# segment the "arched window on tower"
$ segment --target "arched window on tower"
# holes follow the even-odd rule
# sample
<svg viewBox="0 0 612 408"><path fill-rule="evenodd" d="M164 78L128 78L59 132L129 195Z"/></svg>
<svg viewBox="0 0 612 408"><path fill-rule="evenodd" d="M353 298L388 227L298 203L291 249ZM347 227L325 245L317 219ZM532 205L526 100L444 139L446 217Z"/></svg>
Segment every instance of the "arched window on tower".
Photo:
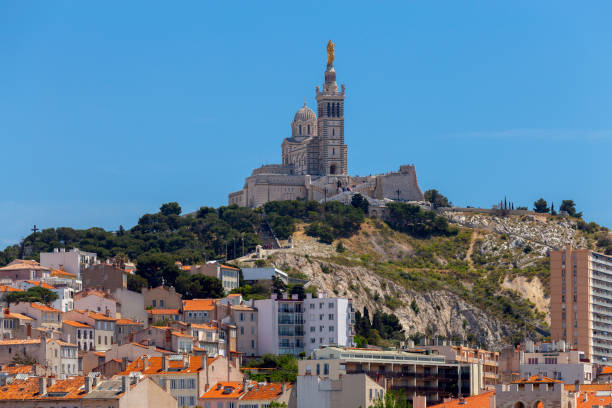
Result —
<svg viewBox="0 0 612 408"><path fill-rule="evenodd" d="M336 112L338 117L340 117L341 116L340 111L340 104L338 101L336 108Z"/></svg>
<svg viewBox="0 0 612 408"><path fill-rule="evenodd" d="M330 105L331 104L327 103L327 116L330 117Z"/></svg>
<svg viewBox="0 0 612 408"><path fill-rule="evenodd" d="M336 104L332 103L331 110L331 116L333 117L337 116L335 114L335 105Z"/></svg>
<svg viewBox="0 0 612 408"><path fill-rule="evenodd" d="M307 125L307 132L309 136L311 133L311 129L310 125Z"/></svg>
<svg viewBox="0 0 612 408"><path fill-rule="evenodd" d="M300 124L298 128L299 128L299 135L303 134L302 133L302 127Z"/></svg>
<svg viewBox="0 0 612 408"><path fill-rule="evenodd" d="M335 136L335 128L332 128L332 136Z"/></svg>

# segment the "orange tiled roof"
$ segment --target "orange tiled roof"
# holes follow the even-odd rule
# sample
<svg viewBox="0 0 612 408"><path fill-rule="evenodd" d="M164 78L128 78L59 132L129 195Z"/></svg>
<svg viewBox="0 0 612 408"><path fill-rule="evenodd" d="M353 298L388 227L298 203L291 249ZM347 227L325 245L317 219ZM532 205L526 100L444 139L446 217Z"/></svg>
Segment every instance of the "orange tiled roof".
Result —
<svg viewBox="0 0 612 408"><path fill-rule="evenodd" d="M70 343L57 339L46 339L47 343L54 341L58 344L62 346L78 347L76 346L78 345Z"/></svg>
<svg viewBox="0 0 612 408"><path fill-rule="evenodd" d="M14 345L33 344L38 344L42 341L39 339L9 339L5 340L0 340L0 345Z"/></svg>
<svg viewBox="0 0 612 408"><path fill-rule="evenodd" d="M609 406L612 402L612 395L597 395L597 392L586 392L582 391L582 384L581 386L581 390L579 395L577 399L577 408L591 408L595 406Z"/></svg>
<svg viewBox="0 0 612 408"><path fill-rule="evenodd" d="M182 300L183 306L183 310L188 311L201 311L203 310L207 311L214 310L215 306L215 299L194 299L190 300Z"/></svg>
<svg viewBox="0 0 612 408"><path fill-rule="evenodd" d="M155 347L155 351L168 354L172 354L172 352L158 347ZM131 345L140 347L145 349L149 349L149 347L138 343L132 342Z"/></svg>
<svg viewBox="0 0 612 408"><path fill-rule="evenodd" d="M23 292L23 290L18 288L16 288L6 285L0 285L0 292Z"/></svg>
<svg viewBox="0 0 612 408"><path fill-rule="evenodd" d="M612 374L612 366L604 366L600 374Z"/></svg>
<svg viewBox="0 0 612 408"><path fill-rule="evenodd" d="M481 394L468 397L460 399L454 399L450 401L427 407L430 408L490 408L490 399L495 395L495 391L489 391Z"/></svg>
<svg viewBox="0 0 612 408"><path fill-rule="evenodd" d="M32 303L30 304L32 308L47 312L56 312L60 313L60 311L54 308L38 303Z"/></svg>
<svg viewBox="0 0 612 408"><path fill-rule="evenodd" d="M116 324L119 325L143 325L145 324L129 319L117 319Z"/></svg>
<svg viewBox="0 0 612 408"><path fill-rule="evenodd" d="M15 380L11 383L0 387L0 400L17 400L22 401L27 400L62 399L79 399L86 395L82 388L84 384L84 377L70 377L64 380L59 380L54 384L47 387L47 394L43 396L39 394L39 377L31 377L25 380ZM51 393L55 396L50 397L46 396Z"/></svg>
<svg viewBox="0 0 612 408"><path fill-rule="evenodd" d="M34 371L34 366L32 365L4 365L0 371L10 374L28 374Z"/></svg>
<svg viewBox="0 0 612 408"><path fill-rule="evenodd" d="M562 381L554 379L544 376L539 376L535 375L528 378L522 378L515 381L513 381L513 383L522 384L530 384L551 383L562 383Z"/></svg>
<svg viewBox="0 0 612 408"><path fill-rule="evenodd" d="M610 391L612 391L612 383L605 383L603 384L580 384L580 391L583 392ZM565 384L564 389L568 391L574 391L575 387L574 384Z"/></svg>
<svg viewBox="0 0 612 408"><path fill-rule="evenodd" d="M90 288L79 292L75 294L75 299L80 299L91 295L115 301L117 300L109 293L101 290Z"/></svg>
<svg viewBox="0 0 612 408"><path fill-rule="evenodd" d="M187 271L191 270L191 266L189 265L183 265L182 267L181 265L181 270L186 271Z"/></svg>
<svg viewBox="0 0 612 408"><path fill-rule="evenodd" d="M2 311L4 318L15 318L21 320L34 320L28 316L19 313L11 312L9 309L7 314L7 309L4 309L3 307Z"/></svg>
<svg viewBox="0 0 612 408"><path fill-rule="evenodd" d="M94 351L93 354L99 357L105 357L105 352L100 352Z"/></svg>
<svg viewBox="0 0 612 408"><path fill-rule="evenodd" d="M76 279L76 275L63 270L57 270L53 269L51 272L51 276L62 277L70 278L72 279Z"/></svg>
<svg viewBox="0 0 612 408"><path fill-rule="evenodd" d="M179 309L151 309L147 310L148 315L149 314L156 315L175 315L180 314Z"/></svg>
<svg viewBox="0 0 612 408"><path fill-rule="evenodd" d="M143 363L143 358L140 357L129 364L124 372L119 375L127 375L132 372L141 372L144 374L155 374L162 373L162 357L148 357L148 366L145 370ZM187 368L183 368L183 360L168 360L168 368L172 368L176 370L165 372L166 373L173 374L197 373L203 369L202 356L188 356L189 362ZM209 358L209 365L214 359ZM179 371L175 369L180 368Z"/></svg>
<svg viewBox="0 0 612 408"><path fill-rule="evenodd" d="M205 324L196 324L195 323L191 324L192 329L193 328L202 329L212 330L216 330L218 328L216 327L211 325Z"/></svg>
<svg viewBox="0 0 612 408"><path fill-rule="evenodd" d="M243 382L218 382L199 398L206 399L239 399L244 393L243 386ZM229 390L231 387L231 392L225 393L226 388Z"/></svg>
<svg viewBox="0 0 612 408"><path fill-rule="evenodd" d="M185 337L192 338L192 336L187 334L176 331L174 331L173 330L172 335L179 337Z"/></svg>
<svg viewBox="0 0 612 408"><path fill-rule="evenodd" d="M222 268L234 270L238 271L241 269L237 268L227 265L223 264L219 266L223 267Z"/></svg>
<svg viewBox="0 0 612 408"><path fill-rule="evenodd" d="M51 290L55 289L56 288L44 282L33 280L27 280L24 282L26 282L32 285L37 286Z"/></svg>
<svg viewBox="0 0 612 408"><path fill-rule="evenodd" d="M282 383L268 383L264 385L257 384L244 395L240 400L259 400L270 401L275 400L282 395ZM287 390L291 388L292 384L288 383L287 382L286 387Z"/></svg>
<svg viewBox="0 0 612 408"><path fill-rule="evenodd" d="M88 312L88 316L96 320L115 321L116 321L116 318L111 317L104 314L90 311Z"/></svg>
<svg viewBox="0 0 612 408"><path fill-rule="evenodd" d="M76 327L92 329L93 327L87 324L76 321L69 320L65 320L64 319L63 324L65 324Z"/></svg>
<svg viewBox="0 0 612 408"><path fill-rule="evenodd" d="M50 271L50 268L42 267L38 262L30 260L26 260L16 259L5 266L0 268L0 271L6 271L17 270L30 269Z"/></svg>

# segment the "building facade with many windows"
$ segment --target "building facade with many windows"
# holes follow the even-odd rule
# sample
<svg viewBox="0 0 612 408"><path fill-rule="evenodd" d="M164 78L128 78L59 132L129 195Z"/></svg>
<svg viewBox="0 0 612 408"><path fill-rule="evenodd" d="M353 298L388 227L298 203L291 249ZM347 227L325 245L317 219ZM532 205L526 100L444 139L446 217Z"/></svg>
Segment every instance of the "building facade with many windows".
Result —
<svg viewBox="0 0 612 408"><path fill-rule="evenodd" d="M551 337L553 341L563 340L570 349L584 350L586 359L593 363L608 364L612 361L612 256L597 253L590 250L567 247L562 250L550 252L551 324Z"/></svg>

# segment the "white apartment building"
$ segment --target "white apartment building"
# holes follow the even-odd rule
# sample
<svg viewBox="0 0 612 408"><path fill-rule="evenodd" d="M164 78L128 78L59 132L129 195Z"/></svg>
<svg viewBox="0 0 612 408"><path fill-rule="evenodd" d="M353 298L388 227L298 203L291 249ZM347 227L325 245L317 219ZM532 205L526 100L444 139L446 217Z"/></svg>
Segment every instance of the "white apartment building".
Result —
<svg viewBox="0 0 612 408"><path fill-rule="evenodd" d="M66 252L65 248L55 248L53 252L46 253L42 252L40 254L40 265L49 268L66 271L77 276L77 280L81 280L81 271L91 265L97 264L98 262L96 253L82 251L77 248L74 248L67 252Z"/></svg>
<svg viewBox="0 0 612 408"><path fill-rule="evenodd" d="M528 340L525 344L525 351L521 351L519 357L519 366L520 376L524 378L528 378L535 375L540 375L562 381L567 384L574 384L577 382L581 384L589 384L595 379L596 373L596 367L585 358L585 353L577 350L566 350L566 345L564 341L560 341L556 343L544 343L536 347L533 342Z"/></svg>
<svg viewBox="0 0 612 408"><path fill-rule="evenodd" d="M258 354L290 354L297 355L302 352L308 353L323 346L333 345L346 346L353 346L353 333L354 316L351 299L341 298L328 298L325 293L320 293L318 298L313 298L307 293L307 299L301 300L295 295L277 298L275 294L269 299L255 301L255 307L258 311Z"/></svg>
<svg viewBox="0 0 612 408"><path fill-rule="evenodd" d="M68 312L74 308L74 289L70 287L64 286L60 286L62 287L57 287L52 290L59 297L51 303L52 307L61 311L62 312Z"/></svg>

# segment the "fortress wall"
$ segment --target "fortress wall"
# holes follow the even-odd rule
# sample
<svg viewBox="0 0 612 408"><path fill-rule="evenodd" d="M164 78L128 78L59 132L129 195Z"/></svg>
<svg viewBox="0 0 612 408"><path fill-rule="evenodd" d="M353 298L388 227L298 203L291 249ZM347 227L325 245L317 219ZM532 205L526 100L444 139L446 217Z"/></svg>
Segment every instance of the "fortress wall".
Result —
<svg viewBox="0 0 612 408"><path fill-rule="evenodd" d="M423 201L424 197L418 185L415 166L409 165L405 165L400 167L400 171L377 176L376 199L388 198L394 200L398 200L398 195L397 190L400 190L399 199L402 201Z"/></svg>

